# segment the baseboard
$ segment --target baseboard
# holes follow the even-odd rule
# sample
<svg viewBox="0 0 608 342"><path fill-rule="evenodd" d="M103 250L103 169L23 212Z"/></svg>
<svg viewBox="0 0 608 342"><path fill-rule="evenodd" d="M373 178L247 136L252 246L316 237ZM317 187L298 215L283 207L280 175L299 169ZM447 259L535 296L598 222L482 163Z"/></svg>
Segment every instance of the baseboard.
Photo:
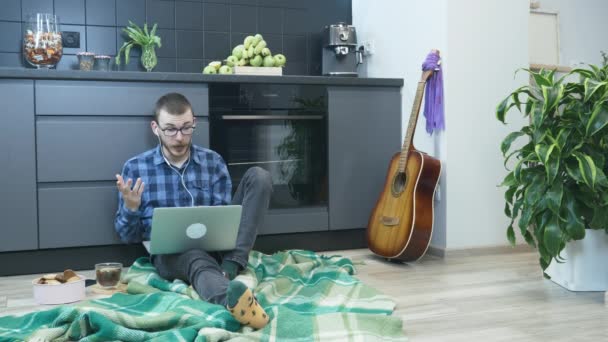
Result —
<svg viewBox="0 0 608 342"><path fill-rule="evenodd" d="M0 253L0 276L31 274L57 272L67 269L80 270L88 270L93 269L95 263L106 262L120 262L126 266L130 265L139 257L148 255L142 244L121 245L95 246L38 250ZM364 228L347 230L325 231L269 235L262 235L257 238L253 249L268 254L287 249L304 249L318 252L322 251L367 248L367 242Z"/></svg>
<svg viewBox="0 0 608 342"><path fill-rule="evenodd" d="M508 245L465 248L448 249L441 247L430 245L427 251L428 254L442 258L453 257L472 256L476 256L496 254L519 253L530 252L535 250L532 247L526 244L520 244L513 246Z"/></svg>

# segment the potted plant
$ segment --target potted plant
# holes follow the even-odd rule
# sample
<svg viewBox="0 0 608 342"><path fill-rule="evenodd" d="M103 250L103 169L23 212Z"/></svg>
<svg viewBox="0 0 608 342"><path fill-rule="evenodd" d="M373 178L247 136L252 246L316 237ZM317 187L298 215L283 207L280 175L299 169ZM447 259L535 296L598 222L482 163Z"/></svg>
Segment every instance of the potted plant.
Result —
<svg viewBox="0 0 608 342"><path fill-rule="evenodd" d="M545 276L572 290L600 287L608 287L608 269L601 274L590 275L591 279L604 276L605 284L591 286L588 279L573 285L576 280L572 274L555 279L553 268L564 264L573 265L582 264L571 259L582 250L576 244L589 239L591 234L607 241L608 221L608 181L605 176L608 170L608 68L590 65L590 69L576 69L558 79L553 71L542 70L535 72L528 70L535 84L516 89L497 106L496 114L499 121L505 123L505 114L514 107L531 120L528 125L507 135L501 145L505 166L513 165L501 185L505 187L505 215L511 219L506 234L511 244L515 244L515 224L527 243L539 250L540 264ZM582 263L586 268L604 264L605 256ZM608 255L608 245L597 250ZM518 142L517 148L512 143L519 138L528 138ZM576 246L571 252L567 247Z"/></svg>
<svg viewBox="0 0 608 342"><path fill-rule="evenodd" d="M141 63L148 72L152 70L157 65L157 58L155 50L155 45L161 48L161 38L156 35L157 23L154 24L151 31L148 31L147 23L144 23L144 27L143 30L133 22L129 21L129 26L123 29L123 33L124 31L131 40L124 42L116 57L116 64L120 66L120 57L122 52L124 51L125 57L125 64L129 64L129 54L132 47L137 45L141 47L142 51L141 58Z"/></svg>

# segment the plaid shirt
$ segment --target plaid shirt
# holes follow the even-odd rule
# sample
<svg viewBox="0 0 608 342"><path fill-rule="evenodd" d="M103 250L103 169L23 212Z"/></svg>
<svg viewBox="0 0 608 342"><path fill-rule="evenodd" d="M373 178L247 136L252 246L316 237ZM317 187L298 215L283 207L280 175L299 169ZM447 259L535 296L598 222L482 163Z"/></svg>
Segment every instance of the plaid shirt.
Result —
<svg viewBox="0 0 608 342"><path fill-rule="evenodd" d="M145 185L141 205L137 211L131 211L125 207L122 193L118 192L118 208L115 219L115 228L122 241L126 243L132 243L150 239L151 221L154 207L183 207L192 205L192 199L182 184L181 175L182 171L185 186L194 198L194 205L230 205L232 185L226 164L220 155L213 151L192 144L190 158L177 173L177 168L172 169L165 161L160 151L160 145L155 148L147 151L128 160L123 167L122 176L126 183L129 178L133 179L133 185L139 176Z"/></svg>

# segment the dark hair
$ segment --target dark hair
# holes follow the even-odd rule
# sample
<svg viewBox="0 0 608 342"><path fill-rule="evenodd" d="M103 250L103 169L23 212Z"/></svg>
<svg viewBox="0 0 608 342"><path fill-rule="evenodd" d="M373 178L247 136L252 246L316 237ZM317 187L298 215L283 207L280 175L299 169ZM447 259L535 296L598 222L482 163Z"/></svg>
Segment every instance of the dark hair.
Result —
<svg viewBox="0 0 608 342"><path fill-rule="evenodd" d="M168 93L159 98L156 103L154 115L154 119L158 124L158 118L161 110L164 110L168 113L174 115L179 115L183 114L189 110L192 110L191 104L185 96L179 93Z"/></svg>

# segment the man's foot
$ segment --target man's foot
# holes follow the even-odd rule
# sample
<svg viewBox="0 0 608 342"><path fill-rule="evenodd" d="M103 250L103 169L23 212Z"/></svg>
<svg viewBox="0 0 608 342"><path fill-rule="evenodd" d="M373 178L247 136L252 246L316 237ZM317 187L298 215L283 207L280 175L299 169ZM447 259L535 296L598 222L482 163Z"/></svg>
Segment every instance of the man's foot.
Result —
<svg viewBox="0 0 608 342"><path fill-rule="evenodd" d="M264 309L259 304L250 289L246 287L246 285L238 281L231 281L227 291L227 308L235 318L242 324L258 329L262 328L268 323L269 318Z"/></svg>

